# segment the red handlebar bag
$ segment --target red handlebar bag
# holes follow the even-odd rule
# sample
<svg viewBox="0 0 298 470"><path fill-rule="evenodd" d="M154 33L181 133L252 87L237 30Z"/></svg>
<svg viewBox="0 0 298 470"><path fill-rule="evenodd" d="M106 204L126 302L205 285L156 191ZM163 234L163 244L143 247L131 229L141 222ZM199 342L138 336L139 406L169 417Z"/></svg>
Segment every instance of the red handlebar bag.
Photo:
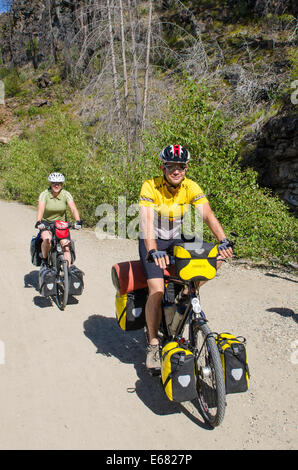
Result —
<svg viewBox="0 0 298 470"><path fill-rule="evenodd" d="M111 272L112 280L113 284L117 291L120 295L140 289L147 288L147 282L142 264L140 260L136 260L134 261L130 261L118 263L113 266ZM164 270L164 275L175 275L175 266L170 266L168 270Z"/></svg>
<svg viewBox="0 0 298 470"><path fill-rule="evenodd" d="M68 222L60 221L55 221L55 231L57 238L62 239L68 238L69 234L69 231Z"/></svg>

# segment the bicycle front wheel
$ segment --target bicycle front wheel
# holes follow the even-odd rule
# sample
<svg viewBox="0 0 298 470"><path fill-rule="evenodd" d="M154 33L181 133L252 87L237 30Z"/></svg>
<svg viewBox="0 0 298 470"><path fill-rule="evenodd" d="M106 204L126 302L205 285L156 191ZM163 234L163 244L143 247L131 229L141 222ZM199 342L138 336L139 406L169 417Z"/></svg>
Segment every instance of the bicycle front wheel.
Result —
<svg viewBox="0 0 298 470"><path fill-rule="evenodd" d="M56 298L59 309L64 310L66 306L68 301L69 291L69 284L68 265L67 261L63 258L61 259L60 259L58 263L57 282L57 291Z"/></svg>
<svg viewBox="0 0 298 470"><path fill-rule="evenodd" d="M198 400L200 409L205 420L213 427L219 426L223 420L225 412L226 402L225 384L222 366L220 357L216 342L207 323L195 328L194 334L198 353L196 360L196 372Z"/></svg>

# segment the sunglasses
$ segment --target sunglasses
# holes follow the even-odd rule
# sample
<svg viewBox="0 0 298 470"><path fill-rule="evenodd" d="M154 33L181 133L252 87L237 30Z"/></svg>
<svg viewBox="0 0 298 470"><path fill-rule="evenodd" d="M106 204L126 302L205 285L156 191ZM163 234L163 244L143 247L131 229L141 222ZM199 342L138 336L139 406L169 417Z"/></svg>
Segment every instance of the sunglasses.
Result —
<svg viewBox="0 0 298 470"><path fill-rule="evenodd" d="M164 165L167 171L168 170L170 172L177 171L175 170L181 171L185 171L187 167L187 165L185 164L175 164L177 165L169 164L165 163Z"/></svg>

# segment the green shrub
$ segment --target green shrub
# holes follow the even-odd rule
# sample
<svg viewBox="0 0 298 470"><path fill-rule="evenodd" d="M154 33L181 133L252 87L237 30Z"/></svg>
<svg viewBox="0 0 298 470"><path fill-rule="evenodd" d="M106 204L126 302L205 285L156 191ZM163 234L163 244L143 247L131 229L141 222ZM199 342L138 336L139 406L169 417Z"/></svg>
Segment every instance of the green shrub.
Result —
<svg viewBox="0 0 298 470"><path fill-rule="evenodd" d="M0 80L2 76L5 87L5 96L8 97L12 97L17 96L22 93L22 83L17 70L16 68L8 69L3 68L1 73L1 70L0 73Z"/></svg>

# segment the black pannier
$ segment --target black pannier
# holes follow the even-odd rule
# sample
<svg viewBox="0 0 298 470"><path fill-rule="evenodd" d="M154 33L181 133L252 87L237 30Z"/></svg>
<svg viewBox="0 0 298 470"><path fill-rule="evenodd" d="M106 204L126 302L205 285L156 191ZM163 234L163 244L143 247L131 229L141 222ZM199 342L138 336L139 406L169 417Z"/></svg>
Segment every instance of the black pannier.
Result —
<svg viewBox="0 0 298 470"><path fill-rule="evenodd" d="M57 291L56 279L57 271L55 268L50 268L46 266L42 266L40 269L39 274L39 291L41 295L46 297L56 295Z"/></svg>
<svg viewBox="0 0 298 470"><path fill-rule="evenodd" d="M81 270L74 265L71 265L69 269L69 294L72 295L81 295L83 292L84 286L84 282L83 278L84 274Z"/></svg>
<svg viewBox="0 0 298 470"><path fill-rule="evenodd" d="M74 262L76 259L75 248L75 244L74 240L70 240L70 245L71 259L71 263L75 263Z"/></svg>
<svg viewBox="0 0 298 470"><path fill-rule="evenodd" d="M40 258L41 244L42 240L40 236L40 234L38 234L37 237L32 237L32 239L30 243L30 249L31 261L34 266L40 266L41 264L41 256Z"/></svg>

